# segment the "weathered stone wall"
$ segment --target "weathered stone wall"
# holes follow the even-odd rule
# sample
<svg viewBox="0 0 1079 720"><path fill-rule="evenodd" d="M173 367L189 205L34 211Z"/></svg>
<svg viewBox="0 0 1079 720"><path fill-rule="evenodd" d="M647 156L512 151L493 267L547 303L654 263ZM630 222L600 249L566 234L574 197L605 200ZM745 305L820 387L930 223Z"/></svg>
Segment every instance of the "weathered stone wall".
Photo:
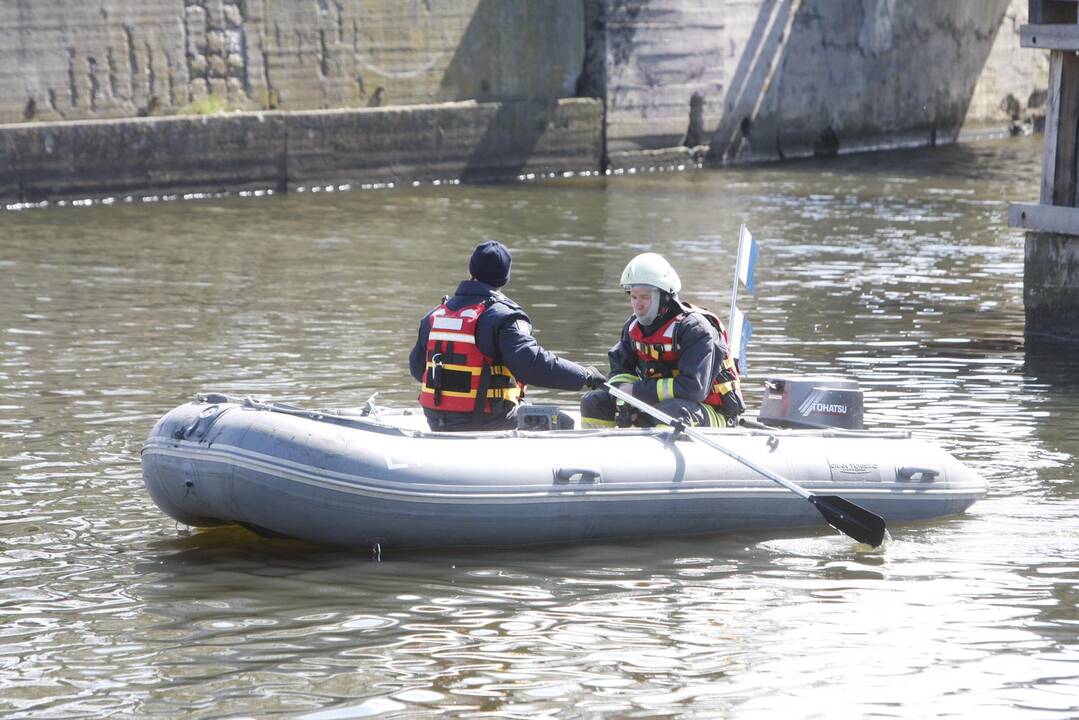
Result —
<svg viewBox="0 0 1079 720"><path fill-rule="evenodd" d="M210 109L289 109L348 108L419 104L470 99L494 101L573 96L584 53L583 6L579 0L211 0L5 0L0 3L0 123L164 115Z"/></svg>
<svg viewBox="0 0 1079 720"><path fill-rule="evenodd" d="M593 0L603 8L587 15L600 18L589 25L588 75L601 77L607 104L606 144L613 165L647 163L651 150L708 144L713 162L771 159L900 145L920 145L954 140L965 126L993 124L1003 129L1037 111L1048 72L1044 56L1019 50L1018 28L1026 16L1026 0L964 0L942 3L935 0L728 0L720 13L709 0Z"/></svg>
<svg viewBox="0 0 1079 720"><path fill-rule="evenodd" d="M513 178L521 174L595 170L601 162L601 103L584 97L563 99L490 103L465 102L378 109L243 113L196 117L189 116L17 124L0 130L0 200L34 202L57 197L98 197L111 195L257 189L289 190L299 186L383 183L444 179L487 180Z"/></svg>
<svg viewBox="0 0 1079 720"><path fill-rule="evenodd" d="M716 164L952 141L966 128L988 125L1003 132L1039 114L1047 77L1045 54L1019 49L1018 30L1027 17L1025 0L475 0L0 0L0 199L172 189L265 186L437 177L492 178L523 171L596 169L705 157ZM214 115L207 123L191 117L221 110L267 111L257 115ZM273 111L300 112L294 121Z"/></svg>
<svg viewBox="0 0 1079 720"><path fill-rule="evenodd" d="M1012 121L1014 130L1030 130L1041 131L1045 116L1049 65L1049 51L1027 49L1020 46L1019 37L1020 26L1028 22L1027 2L1012 1L1006 10L992 47L976 83L967 113L966 125L998 125L1002 121Z"/></svg>

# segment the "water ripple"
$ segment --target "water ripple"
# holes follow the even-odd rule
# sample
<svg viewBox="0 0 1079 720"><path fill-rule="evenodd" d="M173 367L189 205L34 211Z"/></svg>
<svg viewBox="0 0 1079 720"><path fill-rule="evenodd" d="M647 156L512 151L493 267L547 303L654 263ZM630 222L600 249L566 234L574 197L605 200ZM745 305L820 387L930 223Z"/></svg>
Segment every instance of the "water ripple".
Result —
<svg viewBox="0 0 1079 720"><path fill-rule="evenodd" d="M1079 391L1069 354L1028 350L1023 339L1022 234L1007 228L1003 198L1033 199L1040 159L1038 142L1020 141L697 173L642 173L529 182L518 186L426 186L374 194L308 193L296 196L49 209L0 215L0 264L12 281L0 285L0 448L0 707L11 717L180 716L198 718L277 714L318 719L377 716L606 717L945 716L1076 717L1079 515L1075 485ZM393 404L414 404L416 388L404 365L418 319L465 274L464 260L479 239L501 238L515 251L511 294L525 304L543 343L583 363L601 365L627 312L617 273L632 254L651 249L674 257L689 298L725 314L737 219L746 218L761 244L757 295L738 301L756 325L745 394L758 405L762 378L774 373L837 374L861 381L869 425L902 428L952 451L990 480L990 495L962 517L899 526L881 549L866 553L825 529L537 549L415 553L372 564L365 554L260 538L235 527L193 533L160 515L141 486L138 450L151 425L165 410L206 389L330 407L358 406L372 393ZM577 394L539 390L542 401L576 403Z"/></svg>

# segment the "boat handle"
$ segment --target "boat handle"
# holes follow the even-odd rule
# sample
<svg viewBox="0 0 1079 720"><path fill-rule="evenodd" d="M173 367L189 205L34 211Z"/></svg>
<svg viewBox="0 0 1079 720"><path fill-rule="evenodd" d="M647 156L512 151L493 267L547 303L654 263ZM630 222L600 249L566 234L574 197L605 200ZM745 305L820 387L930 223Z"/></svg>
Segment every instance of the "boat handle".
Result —
<svg viewBox="0 0 1079 720"><path fill-rule="evenodd" d="M575 478L579 478L578 483L596 483L601 482L601 471L595 468L583 467L562 467L553 469L554 481L557 483L569 483Z"/></svg>
<svg viewBox="0 0 1079 720"><path fill-rule="evenodd" d="M910 466L905 466L897 469L897 477L901 480L925 482L932 482L940 474L939 471L929 468Z"/></svg>
<svg viewBox="0 0 1079 720"><path fill-rule="evenodd" d="M189 439L194 435L198 441L202 441L211 427L219 417L230 409L227 407L222 407L217 404L212 404L201 410L195 420L188 425L178 429L173 434L174 438L179 439Z"/></svg>

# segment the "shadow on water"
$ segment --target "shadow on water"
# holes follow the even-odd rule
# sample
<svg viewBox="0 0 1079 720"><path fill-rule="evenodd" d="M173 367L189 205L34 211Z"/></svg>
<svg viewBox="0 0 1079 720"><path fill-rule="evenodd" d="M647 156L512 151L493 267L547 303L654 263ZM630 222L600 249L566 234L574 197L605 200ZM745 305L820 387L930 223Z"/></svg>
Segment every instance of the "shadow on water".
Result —
<svg viewBox="0 0 1079 720"><path fill-rule="evenodd" d="M176 537L152 541L147 548L154 561L138 565L139 569L169 583L203 582L216 573L274 575L314 571L345 576L382 572L420 577L452 568L466 572L482 567L529 568L534 572L556 575L582 568L598 568L615 565L632 574L637 557L641 566L677 566L688 556L724 562L726 575L745 564L748 573L764 558L794 555L811 560L823 569L836 563L850 564L861 572L875 573L884 556L884 550L866 547L827 527L779 529L656 539L617 539L527 546L411 548L380 548L378 554L368 547L337 547L284 538L265 538L236 525L185 531ZM908 532L931 531L962 520L962 515L928 521L897 524Z"/></svg>
<svg viewBox="0 0 1079 720"><path fill-rule="evenodd" d="M198 580L221 571L262 574L298 572L315 568L346 573L354 568L380 565L371 547L342 548L283 537L263 537L238 525L225 525L217 527L185 530L175 536L150 542L147 548L154 561L142 566L146 571L180 580L191 578ZM384 559L400 559L409 555L384 556Z"/></svg>
<svg viewBox="0 0 1079 720"><path fill-rule="evenodd" d="M1025 345L1024 366L1025 373L1040 382L1045 383L1053 389L1068 395L1073 401L1079 396L1079 370L1077 370L1076 355L1079 351L1079 343L1046 339L1036 339L1028 338Z"/></svg>
<svg viewBox="0 0 1079 720"><path fill-rule="evenodd" d="M1076 480L1077 460L1071 453L1075 438L1079 436L1079 370L1075 359L1079 344L1028 338L1024 358L1024 374L1029 378L1030 398L1027 402L1037 409L1040 416L1034 431L1048 449L1058 452L1062 458L1058 467L1046 473L1049 483L1046 498L1069 501L1079 498L1079 484Z"/></svg>

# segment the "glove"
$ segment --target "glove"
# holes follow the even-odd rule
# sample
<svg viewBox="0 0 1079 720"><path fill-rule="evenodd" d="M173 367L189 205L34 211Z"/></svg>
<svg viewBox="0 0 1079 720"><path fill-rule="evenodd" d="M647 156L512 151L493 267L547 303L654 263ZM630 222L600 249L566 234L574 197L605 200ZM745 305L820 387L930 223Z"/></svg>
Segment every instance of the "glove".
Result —
<svg viewBox="0 0 1079 720"><path fill-rule="evenodd" d="M591 366L586 369L586 377L584 381L584 386L593 390L604 387L606 380L605 376L594 367Z"/></svg>

